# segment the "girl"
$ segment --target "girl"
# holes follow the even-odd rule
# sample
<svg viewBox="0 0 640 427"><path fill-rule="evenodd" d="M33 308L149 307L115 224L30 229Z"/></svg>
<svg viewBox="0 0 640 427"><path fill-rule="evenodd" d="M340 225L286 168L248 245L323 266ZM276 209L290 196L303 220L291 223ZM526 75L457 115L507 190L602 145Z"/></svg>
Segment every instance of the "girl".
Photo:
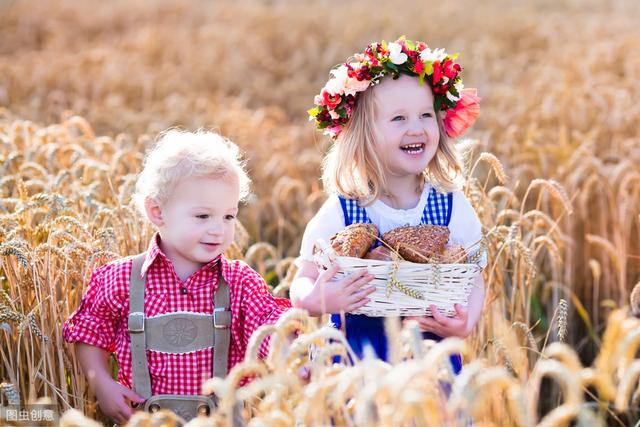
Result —
<svg viewBox="0 0 640 427"><path fill-rule="evenodd" d="M313 315L332 313L332 322L343 329L356 354L361 358L365 344L371 345L379 357L387 360L387 347L382 318L345 314L346 325L341 324L340 312L348 313L366 304L374 288L369 283L373 277L364 271L333 282L338 266L319 274L313 262L312 251L317 238L327 239L351 223L374 223L381 234L398 226L424 224L445 225L450 228L450 243L462 244L470 255L481 238L481 225L472 206L455 184L461 168L452 139L462 134L475 120L479 112L479 99L473 90L464 90L460 75L461 67L455 61L456 56L447 54L443 49L430 49L426 44L401 38L394 43L371 43L363 53L354 55L353 60L330 71L332 76L315 100L316 107L308 111L317 126L335 141L325 159L322 179L330 196L306 228L297 264L299 269L291 287L291 298L294 306L306 309ZM467 307L455 306L456 316L448 318L431 305L433 317L417 318L425 337L437 340L448 336L467 337L479 320L484 298L484 282L479 274ZM460 359L453 360L456 373L460 368Z"/></svg>

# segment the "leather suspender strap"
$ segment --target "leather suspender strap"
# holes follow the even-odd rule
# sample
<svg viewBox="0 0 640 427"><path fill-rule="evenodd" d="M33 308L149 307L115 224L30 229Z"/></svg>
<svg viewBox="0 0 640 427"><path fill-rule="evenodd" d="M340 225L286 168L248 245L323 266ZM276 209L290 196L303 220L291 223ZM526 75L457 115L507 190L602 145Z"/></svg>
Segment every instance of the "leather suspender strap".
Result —
<svg viewBox="0 0 640 427"><path fill-rule="evenodd" d="M146 352L144 304L144 296L146 277L143 281L140 276L146 253L142 253L133 257L129 291L130 305L128 320L128 329L131 341L132 369L132 379L134 391L143 398L148 399L151 395L151 385Z"/></svg>
<svg viewBox="0 0 640 427"><path fill-rule="evenodd" d="M142 280L140 277L142 266L146 257L146 252L132 257L132 267L130 279L130 307L128 319L128 329L131 340L132 368L132 379L134 391L145 399L151 398L151 384L146 351L145 322L144 309L144 295L146 278ZM220 265L219 284L214 295L214 309L213 318L215 346L213 350L214 376L224 378L228 372L228 358L230 342L231 313L230 306L230 292L229 287L222 274L222 265Z"/></svg>
<svg viewBox="0 0 640 427"><path fill-rule="evenodd" d="M231 312L230 307L230 294L229 287L222 274L222 261L220 261L219 270L219 283L214 296L214 335L215 347L213 351L214 365L214 376L224 378L228 372L228 359L230 340Z"/></svg>

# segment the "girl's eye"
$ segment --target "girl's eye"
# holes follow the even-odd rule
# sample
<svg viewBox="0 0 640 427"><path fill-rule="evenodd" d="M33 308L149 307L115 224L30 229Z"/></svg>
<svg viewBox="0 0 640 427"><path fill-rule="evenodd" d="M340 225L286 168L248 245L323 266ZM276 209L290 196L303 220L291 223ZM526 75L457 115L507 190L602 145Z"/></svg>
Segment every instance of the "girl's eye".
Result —
<svg viewBox="0 0 640 427"><path fill-rule="evenodd" d="M430 113L425 113L421 116L426 117L432 117L432 114Z"/></svg>
<svg viewBox="0 0 640 427"><path fill-rule="evenodd" d="M201 219L208 219L209 217L209 215L207 214L200 214L195 216L198 218Z"/></svg>
<svg viewBox="0 0 640 427"><path fill-rule="evenodd" d="M404 117L399 115L394 117L390 120L393 121L399 121L404 119Z"/></svg>
<svg viewBox="0 0 640 427"><path fill-rule="evenodd" d="M227 215L226 214L225 219L230 220L234 220L235 218L235 216L233 215Z"/></svg>

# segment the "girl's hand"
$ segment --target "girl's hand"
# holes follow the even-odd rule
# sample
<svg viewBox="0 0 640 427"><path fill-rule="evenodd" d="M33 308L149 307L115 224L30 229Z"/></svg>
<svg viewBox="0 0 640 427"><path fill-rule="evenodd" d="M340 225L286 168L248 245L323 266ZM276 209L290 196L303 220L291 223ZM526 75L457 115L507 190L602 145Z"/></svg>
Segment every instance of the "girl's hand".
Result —
<svg viewBox="0 0 640 427"><path fill-rule="evenodd" d="M95 392L98 403L103 413L120 425L124 425L129 419L133 413L132 404L142 404L145 400L133 391L110 378L106 378L102 381L97 381L95 385Z"/></svg>
<svg viewBox="0 0 640 427"><path fill-rule="evenodd" d="M433 333L444 338L453 336L461 338L465 338L471 333L471 328L468 324L468 313L466 308L464 308L459 304L455 304L454 308L457 314L453 317L447 317L440 313L435 305L430 305L431 312L433 317L428 316L411 318L419 323L421 330Z"/></svg>
<svg viewBox="0 0 640 427"><path fill-rule="evenodd" d="M319 275L314 284L313 289L306 299L307 310L313 315L328 313L351 312L365 305L370 301L368 297L371 293L375 291L375 287L367 284L375 277L369 274L365 268L336 282L331 281L339 270L339 265L334 265Z"/></svg>

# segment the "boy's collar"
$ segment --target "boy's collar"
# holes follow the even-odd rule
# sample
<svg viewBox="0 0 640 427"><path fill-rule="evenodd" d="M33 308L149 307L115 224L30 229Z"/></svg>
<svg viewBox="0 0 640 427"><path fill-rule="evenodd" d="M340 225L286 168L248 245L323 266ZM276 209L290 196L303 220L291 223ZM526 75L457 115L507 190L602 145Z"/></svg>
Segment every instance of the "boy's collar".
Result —
<svg viewBox="0 0 640 427"><path fill-rule="evenodd" d="M162 251L159 244L160 240L160 235L156 232L151 239L147 250L147 254L141 270L141 278L143 278L146 273L155 260L160 256L166 263L172 264L168 258ZM218 260L224 260L224 256L219 255L201 268L211 268L218 264Z"/></svg>

